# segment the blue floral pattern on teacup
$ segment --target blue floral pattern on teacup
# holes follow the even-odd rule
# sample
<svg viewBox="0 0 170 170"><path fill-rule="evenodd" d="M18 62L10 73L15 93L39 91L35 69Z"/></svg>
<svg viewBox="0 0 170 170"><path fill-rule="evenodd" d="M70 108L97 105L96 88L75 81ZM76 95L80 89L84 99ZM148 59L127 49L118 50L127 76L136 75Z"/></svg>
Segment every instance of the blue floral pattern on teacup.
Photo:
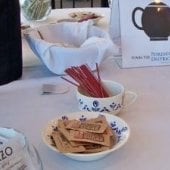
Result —
<svg viewBox="0 0 170 170"><path fill-rule="evenodd" d="M100 107L100 102L96 100L95 99L92 103L92 106L90 107L80 99L78 100L80 108L83 110L87 111L102 112L109 112L116 111L120 109L121 109L122 105L119 103L112 102L108 107L106 106L102 107L101 105Z"/></svg>
<svg viewBox="0 0 170 170"><path fill-rule="evenodd" d="M121 104L117 103L119 104L113 102L110 106L110 108L111 108L116 111L117 110L121 108Z"/></svg>

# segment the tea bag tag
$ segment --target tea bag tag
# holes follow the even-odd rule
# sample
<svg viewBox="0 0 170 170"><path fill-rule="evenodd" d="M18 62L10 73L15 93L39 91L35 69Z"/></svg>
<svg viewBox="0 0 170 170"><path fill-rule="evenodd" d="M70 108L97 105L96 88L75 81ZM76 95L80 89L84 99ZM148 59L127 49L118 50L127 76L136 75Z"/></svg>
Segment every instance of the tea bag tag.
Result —
<svg viewBox="0 0 170 170"><path fill-rule="evenodd" d="M43 94L62 94L68 92L69 89L68 86L62 85L64 84L43 84L42 89Z"/></svg>

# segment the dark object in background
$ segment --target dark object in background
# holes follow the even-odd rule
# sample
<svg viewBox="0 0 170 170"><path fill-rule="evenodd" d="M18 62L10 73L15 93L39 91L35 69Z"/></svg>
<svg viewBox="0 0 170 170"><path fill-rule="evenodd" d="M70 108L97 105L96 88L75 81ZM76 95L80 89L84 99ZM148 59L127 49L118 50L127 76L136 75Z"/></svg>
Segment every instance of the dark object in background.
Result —
<svg viewBox="0 0 170 170"><path fill-rule="evenodd" d="M58 3L57 2L56 4L56 0L51 0L51 5L52 9L59 8L64 8L64 5L63 5L65 1L66 0L59 0L57 1ZM100 7L109 7L108 0L100 0L100 1L99 4L100 2ZM77 3L76 2L81 0L69 0L72 2L70 7L72 8L76 8L77 6L76 5ZM84 0L84 2L85 4L89 2L90 2L90 6L86 6L89 7L94 7L94 0Z"/></svg>
<svg viewBox="0 0 170 170"><path fill-rule="evenodd" d="M109 7L108 0L101 0L101 7Z"/></svg>
<svg viewBox="0 0 170 170"><path fill-rule="evenodd" d="M19 1L17 0L0 0L0 85L8 83L21 77L22 73L22 51L21 36L20 15L20 10Z"/></svg>

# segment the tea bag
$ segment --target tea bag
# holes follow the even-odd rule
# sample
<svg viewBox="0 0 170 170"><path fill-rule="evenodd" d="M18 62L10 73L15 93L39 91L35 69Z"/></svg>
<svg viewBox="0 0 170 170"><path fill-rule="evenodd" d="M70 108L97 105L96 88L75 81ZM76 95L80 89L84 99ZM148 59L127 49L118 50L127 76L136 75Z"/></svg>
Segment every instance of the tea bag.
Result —
<svg viewBox="0 0 170 170"><path fill-rule="evenodd" d="M69 88L66 86L62 84L43 84L42 89L42 94L62 94L68 92Z"/></svg>

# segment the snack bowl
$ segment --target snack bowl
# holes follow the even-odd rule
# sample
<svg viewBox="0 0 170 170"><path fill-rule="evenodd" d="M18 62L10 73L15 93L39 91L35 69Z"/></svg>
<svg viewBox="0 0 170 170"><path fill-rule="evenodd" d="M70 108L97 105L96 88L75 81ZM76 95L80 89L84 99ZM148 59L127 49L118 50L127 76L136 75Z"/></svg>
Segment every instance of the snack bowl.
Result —
<svg viewBox="0 0 170 170"><path fill-rule="evenodd" d="M82 111L80 112L70 113L56 118L48 122L42 132L42 138L44 143L52 150L56 152L64 155L74 160L81 161L92 161L97 160L103 158L108 155L122 147L128 140L128 139L130 135L130 129L128 125L125 121L118 117L117 116L106 113L96 112L86 112ZM95 153L63 153L58 150L54 144L54 142L51 135L56 129L58 125L58 119L62 119L65 120L70 119L74 119L78 120L83 121L94 118L101 117L99 116L104 116L110 126L116 137L116 141L112 147L113 148L107 149L109 150L102 151Z"/></svg>

